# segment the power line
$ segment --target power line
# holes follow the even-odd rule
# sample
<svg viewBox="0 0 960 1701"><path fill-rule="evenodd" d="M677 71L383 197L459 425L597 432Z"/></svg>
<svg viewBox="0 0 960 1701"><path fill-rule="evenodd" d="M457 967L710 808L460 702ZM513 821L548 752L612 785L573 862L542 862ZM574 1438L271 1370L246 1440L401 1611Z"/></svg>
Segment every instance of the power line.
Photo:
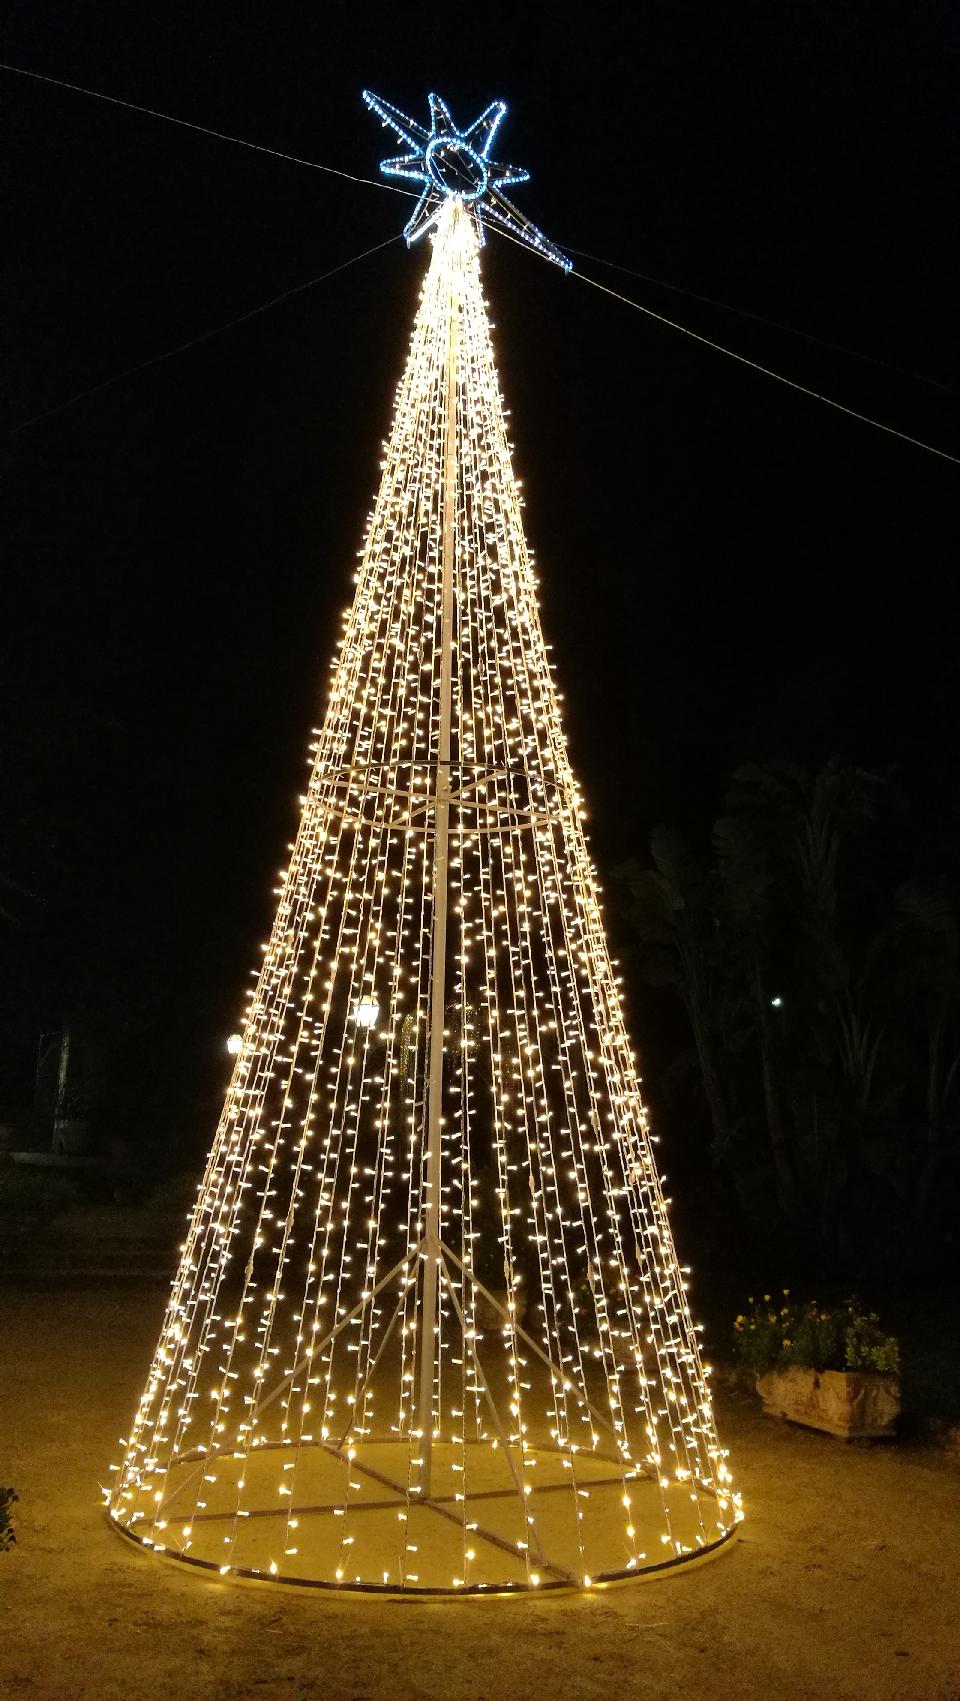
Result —
<svg viewBox="0 0 960 1701"><path fill-rule="evenodd" d="M777 330L847 356L885 369L937 389L946 394L954 394L952 387L939 380L886 360L879 356L839 344L829 339L749 310L626 266L602 256L592 255L564 243L565 251L578 257L589 260L656 286Z"/></svg>
<svg viewBox="0 0 960 1701"><path fill-rule="evenodd" d="M579 278L601 292L629 306L657 322L677 331L692 339L765 376L865 424L954 464L960 465L960 458L845 405L824 394L787 377L673 320L605 285L581 271L574 271L572 275ZM174 124L184 128L292 163L342 178L349 181L361 183L405 195L410 193L395 185L354 174L240 138L130 102L56 78L5 63L0 61L0 69L4 70L55 86L78 92L93 98ZM264 310L275 303L268 302L235 320L209 333L205 333L192 341L129 370L113 379L109 379L85 392L17 427L9 435L15 434L49 415L82 399L84 395L90 394L161 360L169 358L209 336L214 335L247 317ZM761 316L748 313L741 309L727 307L725 303L713 302L709 297L696 297L726 310L741 313L745 316L759 319L764 323L775 325L774 321L762 320ZM629 268L621 267L614 263L570 249L584 258L592 258L599 263L612 266L629 273ZM875 357L860 355L850 349L841 351L866 360L874 360ZM506 232L499 228L496 233L509 241L516 241ZM824 341L803 332L792 332L813 341ZM695 291L682 291L687 294L695 297ZM659 284L661 280L651 278L649 281ZM680 288L665 283L666 288ZM323 278L319 278L310 282L320 282ZM630 273L643 278L641 273ZM840 345L825 344L831 348ZM880 361L876 362L882 365L890 364ZM784 331L790 327L779 326ZM308 284L297 288L308 288ZM276 301L284 299L281 295Z"/></svg>
<svg viewBox="0 0 960 1701"><path fill-rule="evenodd" d="M959 466L960 458L843 404L824 394L787 377L698 333L620 293L609 288L582 272L574 271L573 276L655 320L755 371L865 424Z"/></svg>
<svg viewBox="0 0 960 1701"><path fill-rule="evenodd" d="M6 440L100 392L112 387L149 368L171 359L265 312L282 302L311 288L401 239L399 235L395 235L339 264L323 274L288 289L273 298L238 315L228 321L203 332L187 341L136 364L99 382L26 420L1 435Z"/></svg>
<svg viewBox="0 0 960 1701"><path fill-rule="evenodd" d="M257 152L347 180L408 196L410 192L378 179L371 179L294 155L226 133L162 112L60 79L0 61L0 69L54 86L77 92L102 102L126 109Z"/></svg>
<svg viewBox="0 0 960 1701"><path fill-rule="evenodd" d="M845 405L824 394L787 377L653 310L592 278L584 272L575 269L569 275L656 321L797 392L816 400L833 409L956 465L960 465L960 458ZM526 247L503 230L497 230L496 234L520 247Z"/></svg>

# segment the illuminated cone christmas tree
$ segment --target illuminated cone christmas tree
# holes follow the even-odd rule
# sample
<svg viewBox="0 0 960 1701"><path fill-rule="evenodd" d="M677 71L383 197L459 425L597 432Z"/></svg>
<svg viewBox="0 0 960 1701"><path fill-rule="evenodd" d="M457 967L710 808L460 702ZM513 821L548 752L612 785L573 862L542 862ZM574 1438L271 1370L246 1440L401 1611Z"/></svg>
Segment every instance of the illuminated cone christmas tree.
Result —
<svg viewBox="0 0 960 1701"><path fill-rule="evenodd" d="M308 791L216 1138L197 1198L157 1350L109 1504L118 1526L151 1548L222 1572L415 1593L541 1588L645 1572L707 1551L729 1537L739 1516L714 1421L646 1125L541 626L481 288L478 223L495 196L501 223L563 261L502 197L488 150L501 108L460 136L437 101L430 133L402 121L429 168L415 219L434 230L433 250L323 724L316 736Z"/></svg>

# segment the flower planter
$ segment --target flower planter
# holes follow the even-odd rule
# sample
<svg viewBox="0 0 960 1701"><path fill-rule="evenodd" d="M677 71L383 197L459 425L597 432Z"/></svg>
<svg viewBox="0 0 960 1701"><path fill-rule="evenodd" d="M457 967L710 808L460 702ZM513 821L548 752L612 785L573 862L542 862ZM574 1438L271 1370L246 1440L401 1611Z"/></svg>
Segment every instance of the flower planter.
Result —
<svg viewBox="0 0 960 1701"><path fill-rule="evenodd" d="M817 1371L810 1368L796 1366L757 1375L756 1388L762 1399L764 1413L823 1431L843 1439L878 1438L893 1435L900 1409L901 1395L899 1376L870 1371Z"/></svg>

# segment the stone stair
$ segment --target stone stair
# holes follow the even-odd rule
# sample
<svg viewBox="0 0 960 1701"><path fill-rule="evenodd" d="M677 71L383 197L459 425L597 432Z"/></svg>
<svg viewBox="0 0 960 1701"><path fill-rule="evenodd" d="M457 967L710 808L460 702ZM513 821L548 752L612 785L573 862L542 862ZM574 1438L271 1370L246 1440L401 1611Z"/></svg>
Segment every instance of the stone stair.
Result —
<svg viewBox="0 0 960 1701"><path fill-rule="evenodd" d="M178 1251L186 1226L181 1217L159 1220L148 1213L119 1212L70 1212L48 1224L20 1221L0 1238L0 1282L51 1285L168 1285L175 1273Z"/></svg>

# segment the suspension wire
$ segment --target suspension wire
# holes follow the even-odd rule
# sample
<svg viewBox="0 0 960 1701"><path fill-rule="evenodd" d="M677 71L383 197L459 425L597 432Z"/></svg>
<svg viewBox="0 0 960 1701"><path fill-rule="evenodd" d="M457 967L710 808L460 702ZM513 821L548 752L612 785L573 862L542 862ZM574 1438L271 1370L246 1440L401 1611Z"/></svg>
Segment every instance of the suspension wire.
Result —
<svg viewBox="0 0 960 1701"><path fill-rule="evenodd" d="M952 386L928 375L886 360L880 356L839 344L809 331L792 326L750 310L640 271L604 257L582 251L563 243L564 252L596 263L667 290L812 343L857 360L880 367L934 388L950 396L956 393Z"/></svg>
<svg viewBox="0 0 960 1701"><path fill-rule="evenodd" d="M574 269L569 275L658 322L799 393L816 400L835 410L955 465L960 465L959 457L839 402L828 396L783 375L689 328L601 283L584 272ZM499 228L494 234L526 250L528 246Z"/></svg>
<svg viewBox="0 0 960 1701"><path fill-rule="evenodd" d="M333 175L351 182L364 184L413 198L412 193L396 185L356 174L237 137L233 135L67 81L0 61L0 69L34 80L82 94L105 103L120 107L254 151L288 162Z"/></svg>
<svg viewBox="0 0 960 1701"><path fill-rule="evenodd" d="M398 233L386 240L339 264L328 271L303 283L295 285L276 296L186 341L123 370L40 412L1 434L0 441L4 441L104 390L214 338L283 302L314 287L371 255L402 239Z"/></svg>
<svg viewBox="0 0 960 1701"><path fill-rule="evenodd" d="M664 325L793 390L874 428L953 464L960 465L959 457L837 401L823 393L789 378L689 328L605 285L581 271L574 270L573 275L599 291ZM60 79L0 61L0 69L38 81L84 94L92 98L162 120L239 146L348 180L387 190L416 199L412 193L392 184L351 173L240 138L130 102ZM837 349L854 357L885 366L889 364L875 357L860 354L856 351L843 349L805 332L795 331L742 309L734 308L705 296L696 296L695 292L684 290L681 292L729 311L735 312L815 342L824 342L824 346ZM85 396L143 368L136 367L93 388L23 423L5 435L11 436L53 413L71 405ZM578 257L594 259L597 263L608 265L640 278L645 275L612 262L571 249ZM189 343L142 364L148 366L172 356L193 345ZM503 230L495 227L495 234L522 247L527 246ZM935 380L926 379L915 373L905 374L940 387ZM270 302L240 318L245 318L274 304ZM200 341L219 332L213 331L193 340ZM680 290L680 286L663 283L663 287ZM647 280L659 284L663 281L651 278ZM891 367L895 371L904 372L903 368ZM227 324L217 330L231 328ZM309 283L298 288L308 288ZM310 282L324 281L320 278Z"/></svg>

